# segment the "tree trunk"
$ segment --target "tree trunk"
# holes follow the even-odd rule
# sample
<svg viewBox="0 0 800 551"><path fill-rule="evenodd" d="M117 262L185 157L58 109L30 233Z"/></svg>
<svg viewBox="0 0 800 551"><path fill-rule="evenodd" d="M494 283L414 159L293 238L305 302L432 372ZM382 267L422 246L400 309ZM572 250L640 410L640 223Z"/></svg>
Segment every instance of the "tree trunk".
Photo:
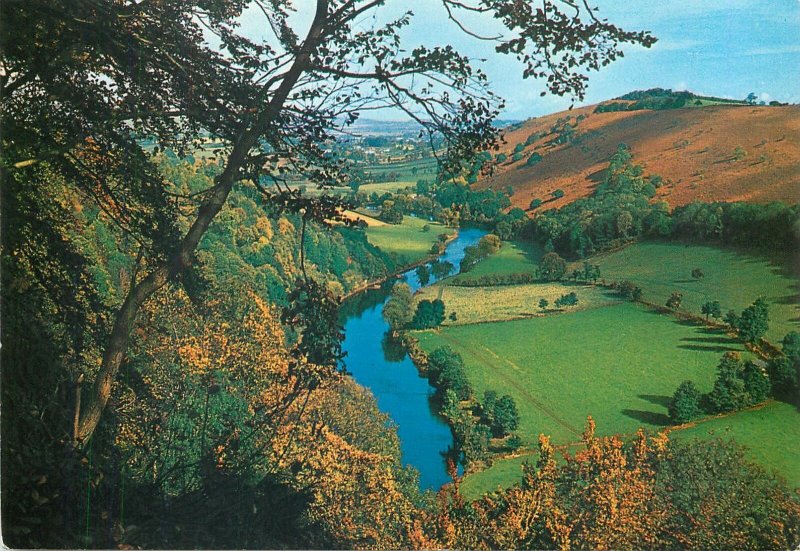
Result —
<svg viewBox="0 0 800 551"><path fill-rule="evenodd" d="M308 68L311 55L318 46L327 20L328 0L318 0L315 16L309 31L292 65L270 101L251 127L244 127L227 160L225 170L218 177L213 193L201 206L194 222L181 243L178 252L157 267L141 281L133 283L122 306L116 316L108 345L104 353L100 369L89 396L81 410L76 439L80 444L88 440L97 426L110 396L112 387L126 352L139 309L146 300L191 264L197 246L213 220L223 207L251 149L257 145L258 139L275 121L291 91L304 71Z"/></svg>

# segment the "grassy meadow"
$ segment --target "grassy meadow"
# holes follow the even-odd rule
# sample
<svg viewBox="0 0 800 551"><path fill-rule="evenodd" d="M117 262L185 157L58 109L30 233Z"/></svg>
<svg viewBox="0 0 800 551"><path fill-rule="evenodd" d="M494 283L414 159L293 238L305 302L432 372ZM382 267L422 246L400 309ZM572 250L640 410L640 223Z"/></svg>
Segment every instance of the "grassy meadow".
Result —
<svg viewBox="0 0 800 551"><path fill-rule="evenodd" d="M454 230L439 223L433 222L410 216L405 216L402 224L369 225L366 230L369 242L395 258L399 264L411 264L426 258L430 253L431 247L437 240L438 235L445 233L452 234ZM427 225L431 228L427 232L422 229Z"/></svg>
<svg viewBox="0 0 800 551"><path fill-rule="evenodd" d="M592 286L552 284L530 284L499 286L465 287L447 285L443 282L420 290L416 300L441 298L445 303L447 315L455 311L457 318L455 322L447 318L442 326L448 326L503 321L540 316L547 316L606 305L618 302L616 298L606 291ZM565 308L562 312L556 312L554 303L557 298L569 292L575 292L579 301L577 306ZM549 305L546 310L539 309L538 303L541 298L548 299Z"/></svg>
<svg viewBox="0 0 800 551"><path fill-rule="evenodd" d="M485 275L499 275L532 273L544 252L538 247L524 242L503 242L500 251L481 261L468 272L454 276L451 281L456 282L473 280Z"/></svg>
<svg viewBox="0 0 800 551"><path fill-rule="evenodd" d="M792 487L800 488L800 413L794 405L772 401L763 406L741 411L731 415L702 421L689 428L674 431L669 434L672 439L690 438L712 438L733 439L747 448L746 454L749 459L760 464L769 470L774 470L783 476Z"/></svg>
<svg viewBox="0 0 800 551"><path fill-rule="evenodd" d="M520 411L520 435L526 446L534 445L539 433L549 434L556 445L579 440L587 415L592 415L597 422L598 434L633 433L641 426L657 429L668 425L667 406L674 391L683 380L692 379L704 393L711 389L720 357L726 351L742 351L744 347L727 336L662 315L631 303L621 303L605 307L514 321L450 327L417 333L421 346L428 351L447 344L460 352L465 360L467 375L479 397L488 389L513 396Z"/></svg>
<svg viewBox="0 0 800 551"><path fill-rule="evenodd" d="M597 257L591 261L600 265L602 278L608 281L630 280L643 289L645 300L663 305L673 291L683 293L682 309L699 314L703 302L718 299L725 314L729 308L740 312L762 294L770 304L769 329L766 336L772 343L778 343L788 331L800 330L800 298L797 278L792 275L789 268L790 260L776 261L744 252L706 246L651 242L645 242L632 245L622 250ZM692 279L691 274L693 268L700 268L706 275L701 279Z"/></svg>

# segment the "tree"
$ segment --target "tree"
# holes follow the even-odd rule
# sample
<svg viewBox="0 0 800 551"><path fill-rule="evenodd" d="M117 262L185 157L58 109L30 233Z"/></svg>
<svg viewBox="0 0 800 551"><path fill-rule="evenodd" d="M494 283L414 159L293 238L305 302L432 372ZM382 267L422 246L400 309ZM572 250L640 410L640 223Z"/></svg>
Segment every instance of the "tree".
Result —
<svg viewBox="0 0 800 551"><path fill-rule="evenodd" d="M501 104L488 88L485 76L451 47L406 46L399 33L413 21L410 13L365 30L361 24L383 4L369 0L320 0L303 3L309 17L295 17L293 4L274 1L253 3L265 35L256 42L239 33L242 14L249 3L236 0L200 0L145 2L33 0L0 4L4 30L0 39L3 73L0 79L4 207L9 202L14 213L36 222L32 233L18 232L3 247L21 255L17 262L33 264L46 257L55 268L36 274L31 284L68 300L55 300L51 318L78 324L90 337L63 358L65 380L85 379L77 427L70 436L78 448L86 444L99 423L124 364L140 311L163 289L171 291L173 283L191 285L201 241L228 204L233 187L243 188L272 212L296 213L305 222L337 220L342 203L328 194L309 198L289 188L285 178L287 169L324 188L348 181L345 163L319 144L335 140L341 128L380 104L400 109L443 145L441 159L446 169L456 169L475 152L496 145L497 132L491 123ZM620 43L653 44L650 34L625 32L581 6L576 13L569 2L551 2L542 10L521 9L511 0L474 4L441 0L452 12L448 20L460 28L463 8L503 25L509 32L497 44L498 53L520 57L527 77L545 78L550 92L584 97L587 71L596 70L620 56ZM80 197L79 205L112 219L130 268L125 288L116 299L94 303L90 273L94 261L58 238L69 222L54 195L44 202L34 197L56 180L70 198ZM151 160L155 151L187 159L208 134L222 144L213 185L198 190L176 189ZM298 301L309 313L291 312L304 328L316 326L311 318L321 304L326 314L335 300L307 274L301 256ZM58 397L68 411L73 397ZM317 348L308 338L303 345L310 350Z"/></svg>
<svg viewBox="0 0 800 551"><path fill-rule="evenodd" d="M739 316L734 310L730 309L726 314L724 320L730 327L734 329L738 329L739 321Z"/></svg>
<svg viewBox="0 0 800 551"><path fill-rule="evenodd" d="M701 307L701 313L705 315L708 320L710 316L716 319L721 318L721 306L719 301L706 301Z"/></svg>
<svg viewBox="0 0 800 551"><path fill-rule="evenodd" d="M545 310L546 310L549 304L549 302L546 298L541 298L538 303L539 308L544 311Z"/></svg>
<svg viewBox="0 0 800 551"><path fill-rule="evenodd" d="M744 310L738 320L737 327L741 338L746 342L754 344L761 339L768 329L768 304L763 297L759 297L753 304Z"/></svg>
<svg viewBox="0 0 800 551"><path fill-rule="evenodd" d="M746 361L741 374L745 390L748 395L748 404L750 405L762 403L769 398L771 391L771 386L770 379L765 369L752 361Z"/></svg>
<svg viewBox="0 0 800 551"><path fill-rule="evenodd" d="M392 331L395 332L401 329L411 321L414 313L413 306L413 297L410 286L406 283L400 282L393 286L390 298L384 307L382 315L384 319L389 325Z"/></svg>
<svg viewBox="0 0 800 551"><path fill-rule="evenodd" d="M777 397L788 399L797 402L800 398L798 391L800 384L800 333L793 331L786 335L782 341L782 355L769 361L769 373L773 394Z"/></svg>
<svg viewBox="0 0 800 551"><path fill-rule="evenodd" d="M519 422L519 415L514 399L509 395L504 395L495 402L493 410L494 412L493 416L492 429L493 433L498 436L503 436L517 429Z"/></svg>
<svg viewBox="0 0 800 551"><path fill-rule="evenodd" d="M424 299L418 303L411 322L411 326L415 329L428 329L438 327L445 320L445 308L442 300L436 299L432 301Z"/></svg>
<svg viewBox="0 0 800 551"><path fill-rule="evenodd" d="M723 357L717 369L717 377L713 389L708 395L708 400L714 413L721 413L738 410L748 403L748 396L742 376L743 367L740 355L736 352L728 352Z"/></svg>
<svg viewBox="0 0 800 551"><path fill-rule="evenodd" d="M555 189L551 194L551 196L555 199L559 199L563 197L564 197L565 193L562 189Z"/></svg>
<svg viewBox="0 0 800 551"><path fill-rule="evenodd" d="M430 382L437 387L437 392L441 395L445 395L448 389L452 390L461 401L471 398L472 390L465 373L463 360L459 353L448 346L436 348L427 358L427 375Z"/></svg>
<svg viewBox="0 0 800 551"><path fill-rule="evenodd" d="M426 286L429 283L431 274L430 268L426 265L421 265L416 268L416 274L422 286Z"/></svg>
<svg viewBox="0 0 800 551"><path fill-rule="evenodd" d="M541 258L539 268L541 277L546 280L551 281L556 281L561 279L565 274L567 265L565 260L555 252L549 252Z"/></svg>
<svg viewBox="0 0 800 551"><path fill-rule="evenodd" d="M441 279L448 276L452 271L454 267L453 264L448 261L438 260L431 265L431 272L433 276L437 279Z"/></svg>
<svg viewBox="0 0 800 551"><path fill-rule="evenodd" d="M693 420L701 416L702 412L700 405L702 395L692 381L687 380L681 383L675 392L669 405L669 414L671 421L675 424L682 424Z"/></svg>
<svg viewBox="0 0 800 551"><path fill-rule="evenodd" d="M536 209L541 206L543 202L541 199L535 198L530 202L529 207L531 209Z"/></svg>
<svg viewBox="0 0 800 551"><path fill-rule="evenodd" d="M744 101L748 104L751 105L755 105L758 97L754 92L750 92L747 96Z"/></svg>
<svg viewBox="0 0 800 551"><path fill-rule="evenodd" d="M678 292L672 292L666 303L666 306L671 309L676 310L680 308L682 301L682 294Z"/></svg>
<svg viewBox="0 0 800 551"><path fill-rule="evenodd" d="M700 279L704 278L704 273L702 269L698 268L693 268L691 272L691 277L694 279Z"/></svg>
<svg viewBox="0 0 800 551"><path fill-rule="evenodd" d="M555 306L559 308L563 306L573 306L577 305L578 301L577 296L575 292L570 292L559 297L555 302Z"/></svg>
<svg viewBox="0 0 800 551"><path fill-rule="evenodd" d="M541 162L542 158L542 157L538 152L534 152L527 158L526 162L526 166L534 166L540 162Z"/></svg>

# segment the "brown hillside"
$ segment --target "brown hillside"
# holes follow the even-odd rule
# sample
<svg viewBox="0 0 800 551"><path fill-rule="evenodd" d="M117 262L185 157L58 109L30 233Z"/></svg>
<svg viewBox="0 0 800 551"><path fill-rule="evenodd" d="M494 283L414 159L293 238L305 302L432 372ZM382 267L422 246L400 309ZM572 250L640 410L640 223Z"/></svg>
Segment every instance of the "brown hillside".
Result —
<svg viewBox="0 0 800 551"><path fill-rule="evenodd" d="M495 175L479 182L477 186L501 189L511 185L515 191L511 203L526 209L533 198L546 200L542 208L559 207L577 198L588 195L602 178L602 172L619 143L630 145L636 163L643 165L647 174L661 176L665 183L658 191L659 197L675 207L695 200L767 202L775 200L797 203L800 199L800 106L763 107L749 106L714 106L655 111L593 113L595 105L525 121L521 127L506 133L508 161L500 165ZM586 116L574 127L578 139L563 145L552 143L558 133L549 133L558 120L570 116L569 124L574 125L580 115ZM548 133L524 149L522 161L510 162L513 148L534 133ZM525 167L526 158L535 151L543 156L536 166ZM565 193L563 199L546 201L555 189L562 189Z"/></svg>

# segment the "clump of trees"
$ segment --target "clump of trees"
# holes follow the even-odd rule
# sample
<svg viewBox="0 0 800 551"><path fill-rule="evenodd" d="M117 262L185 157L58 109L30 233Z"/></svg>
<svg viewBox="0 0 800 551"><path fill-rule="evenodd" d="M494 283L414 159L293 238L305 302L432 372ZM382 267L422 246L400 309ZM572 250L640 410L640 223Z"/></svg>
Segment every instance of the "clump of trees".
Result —
<svg viewBox="0 0 800 551"><path fill-rule="evenodd" d="M491 390L487 390L484 394L482 403L479 408L482 422L491 428L492 434L497 437L502 437L509 434L518 428L519 422L519 414L513 397L507 394L499 397L495 391Z"/></svg>
<svg viewBox="0 0 800 551"><path fill-rule="evenodd" d="M481 238L477 244L466 248L464 256L460 264L460 272L465 273L469 271L479 262L489 256L499 251L501 247L501 242L499 236L492 234L487 234Z"/></svg>
<svg viewBox="0 0 800 551"><path fill-rule="evenodd" d="M630 281L624 280L620 282L612 284L612 287L615 288L618 294L623 297L634 301L638 301L642 299L643 293L642 288Z"/></svg>
<svg viewBox="0 0 800 551"><path fill-rule="evenodd" d="M423 298L417 305L410 323L411 328L420 330L436 328L442 324L445 318L445 306L443 301L439 299L429 300Z"/></svg>
<svg viewBox="0 0 800 551"><path fill-rule="evenodd" d="M450 389L459 401L469 400L472 396L472 388L466 376L463 359L459 353L448 346L436 348L427 356L427 376L432 385L437 388L437 393L442 397Z"/></svg>
<svg viewBox="0 0 800 551"><path fill-rule="evenodd" d="M383 309L382 315L384 319L389 325L392 331L396 333L409 324L414 316L413 301L413 295L410 287L407 283L399 282L393 286L390 297Z"/></svg>
<svg viewBox="0 0 800 551"><path fill-rule="evenodd" d="M572 292L562 295L555 300L554 305L558 308L564 307L575 306L578 304L578 298L576 292Z"/></svg>
<svg viewBox="0 0 800 551"><path fill-rule="evenodd" d="M711 414L731 412L763 402L771 396L775 387L784 381L774 378L760 361L743 360L738 352L728 352L722 358L717 368L717 377L711 392L702 396L692 381L684 381L675 392L669 406L669 415L673 423L679 424L688 422L699 417L704 413Z"/></svg>

